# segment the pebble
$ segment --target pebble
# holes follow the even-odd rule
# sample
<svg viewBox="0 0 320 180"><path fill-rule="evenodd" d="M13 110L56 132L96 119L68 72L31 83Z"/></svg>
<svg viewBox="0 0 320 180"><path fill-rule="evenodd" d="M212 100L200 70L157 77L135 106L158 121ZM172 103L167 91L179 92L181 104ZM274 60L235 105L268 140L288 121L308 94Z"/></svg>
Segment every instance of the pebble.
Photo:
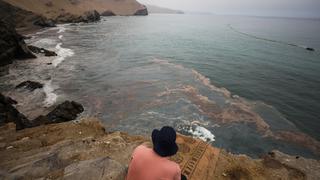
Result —
<svg viewBox="0 0 320 180"><path fill-rule="evenodd" d="M21 139L21 141L25 141L30 139L30 137L25 137Z"/></svg>
<svg viewBox="0 0 320 180"><path fill-rule="evenodd" d="M222 176L226 177L228 175L226 173L222 173Z"/></svg>
<svg viewBox="0 0 320 180"><path fill-rule="evenodd" d="M8 146L6 149L8 150L14 148L13 146Z"/></svg>

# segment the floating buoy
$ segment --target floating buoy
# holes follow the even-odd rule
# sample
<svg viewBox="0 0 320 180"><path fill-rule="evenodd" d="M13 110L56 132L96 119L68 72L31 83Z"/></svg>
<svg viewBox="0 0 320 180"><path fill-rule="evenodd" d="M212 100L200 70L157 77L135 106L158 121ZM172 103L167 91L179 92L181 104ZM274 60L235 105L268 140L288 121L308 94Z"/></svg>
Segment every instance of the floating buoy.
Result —
<svg viewBox="0 0 320 180"><path fill-rule="evenodd" d="M304 48L309 51L316 51L312 48L308 47Z"/></svg>

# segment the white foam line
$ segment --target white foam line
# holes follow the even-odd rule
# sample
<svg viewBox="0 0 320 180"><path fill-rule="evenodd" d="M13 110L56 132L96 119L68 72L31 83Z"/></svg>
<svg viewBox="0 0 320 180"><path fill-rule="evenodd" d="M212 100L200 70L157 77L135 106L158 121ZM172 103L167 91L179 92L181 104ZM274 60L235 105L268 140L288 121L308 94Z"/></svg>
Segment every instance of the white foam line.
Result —
<svg viewBox="0 0 320 180"><path fill-rule="evenodd" d="M63 37L63 35L60 35L58 37L61 41Z"/></svg>
<svg viewBox="0 0 320 180"><path fill-rule="evenodd" d="M66 28L62 26L57 27L59 28L58 32L56 33L61 33L65 32Z"/></svg>
<svg viewBox="0 0 320 180"><path fill-rule="evenodd" d="M63 61L66 59L64 58L70 57L74 55L74 53L71 49L63 48L61 47L62 43L58 43L56 46L56 52L58 56L52 61L53 66L56 67Z"/></svg>
<svg viewBox="0 0 320 180"><path fill-rule="evenodd" d="M44 39L37 40L36 42L32 43L33 45L43 47L41 46L54 45L57 43L56 40L47 38L42 38Z"/></svg>
<svg viewBox="0 0 320 180"><path fill-rule="evenodd" d="M54 93L54 88L52 87L51 80L49 81L47 81L44 86L44 88L43 88L46 95L46 97L44 101L44 105L45 107L49 107L53 105L56 101L58 96Z"/></svg>
<svg viewBox="0 0 320 180"><path fill-rule="evenodd" d="M201 126L196 125L195 129L193 130L191 126L190 129L187 131L190 133L195 137L207 142L211 142L215 141L215 136L207 129Z"/></svg>

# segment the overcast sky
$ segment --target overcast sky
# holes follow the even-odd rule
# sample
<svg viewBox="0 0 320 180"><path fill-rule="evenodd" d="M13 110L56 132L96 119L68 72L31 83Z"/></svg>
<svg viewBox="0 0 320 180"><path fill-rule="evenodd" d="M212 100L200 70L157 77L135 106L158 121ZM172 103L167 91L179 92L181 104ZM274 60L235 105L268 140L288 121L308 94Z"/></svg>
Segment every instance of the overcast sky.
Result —
<svg viewBox="0 0 320 180"><path fill-rule="evenodd" d="M206 12L210 12L220 14L238 14L255 15L278 16L283 16L306 17L320 17L320 0L137 0L142 3L155 5L169 8L187 11Z"/></svg>

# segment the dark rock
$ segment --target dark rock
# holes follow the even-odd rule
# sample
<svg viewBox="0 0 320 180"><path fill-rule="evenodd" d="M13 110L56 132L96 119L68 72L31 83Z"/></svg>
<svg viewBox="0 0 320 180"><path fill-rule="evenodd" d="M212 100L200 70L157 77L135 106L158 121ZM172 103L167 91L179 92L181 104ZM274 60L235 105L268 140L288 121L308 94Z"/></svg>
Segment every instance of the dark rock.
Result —
<svg viewBox="0 0 320 180"><path fill-rule="evenodd" d="M51 20L49 18L49 20L45 18L41 18L37 20L32 24L43 27L56 27L55 23Z"/></svg>
<svg viewBox="0 0 320 180"><path fill-rule="evenodd" d="M32 91L39 88L43 88L43 84L39 83L39 82L30 81L26 81L21 83L15 87L16 89L19 88L23 88L23 87L31 91Z"/></svg>
<svg viewBox="0 0 320 180"><path fill-rule="evenodd" d="M39 54L41 53L45 55L46 56L57 56L57 54L53 51L48 50L43 48L35 47L37 46L28 45L29 50L30 50L34 53Z"/></svg>
<svg viewBox="0 0 320 180"><path fill-rule="evenodd" d="M27 39L31 39L32 37L33 36L29 36L21 35L24 40Z"/></svg>
<svg viewBox="0 0 320 180"><path fill-rule="evenodd" d="M103 11L105 12L101 13L101 16L116 16L116 14L112 13L114 12L107 10L109 11Z"/></svg>
<svg viewBox="0 0 320 180"><path fill-rule="evenodd" d="M136 16L144 16L148 15L148 11L146 6L143 6L143 8L138 10L133 14Z"/></svg>
<svg viewBox="0 0 320 180"><path fill-rule="evenodd" d="M24 41L22 36L17 33L13 25L10 24L1 20L0 21L0 66L8 65L8 64L12 63L13 59L21 59L36 58L36 56L31 53L27 47L27 46Z"/></svg>
<svg viewBox="0 0 320 180"><path fill-rule="evenodd" d="M65 122L68 121L76 119L78 114L79 114L84 111L84 109L82 105L76 102L72 101L66 101L64 102L56 107L56 108L45 116L40 116L34 120L33 121L34 125L48 124Z"/></svg>
<svg viewBox="0 0 320 180"><path fill-rule="evenodd" d="M272 152L268 152L268 156L269 155L274 158L275 157L275 153L271 151Z"/></svg>
<svg viewBox="0 0 320 180"><path fill-rule="evenodd" d="M26 31L35 30L39 29L43 27L51 27L54 25L52 21L48 20L43 16L34 13L30 11L25 10L12 5L2 0L0 0L0 18L1 20L10 24L15 28L19 30Z"/></svg>
<svg viewBox="0 0 320 180"><path fill-rule="evenodd" d="M83 22L92 22L99 21L100 19L100 14L95 10L91 11L89 11L85 12L83 16L82 15L83 19Z"/></svg>
<svg viewBox="0 0 320 180"><path fill-rule="evenodd" d="M18 130L23 129L28 127L32 127L32 126L29 120L12 105L18 103L14 100L10 98L5 96L0 93L0 126L6 124L4 123L14 122L16 125L16 129Z"/></svg>
<svg viewBox="0 0 320 180"><path fill-rule="evenodd" d="M63 13L58 16L55 20L56 22L63 23L71 23L88 22L92 22L99 21L100 19L100 14L95 10L91 11L88 11L84 13L84 14L80 16L68 13Z"/></svg>
<svg viewBox="0 0 320 180"><path fill-rule="evenodd" d="M313 48L307 47L306 50L311 51L315 51L315 49Z"/></svg>
<svg viewBox="0 0 320 180"><path fill-rule="evenodd" d="M25 116L16 109L16 108L12 105L17 103L16 101L10 98L5 96L0 93L0 126L4 125L5 123L14 122L16 125L16 130L20 130L25 128L29 128L41 125L49 124L58 123L64 122L76 119L78 114L84 111L84 109L82 105L76 102L72 101L66 101L63 103L59 105L52 111L45 116L40 116L34 120L32 121L28 120Z"/></svg>
<svg viewBox="0 0 320 180"><path fill-rule="evenodd" d="M77 23L82 22L82 17L80 16L75 15L68 13L61 13L60 15L56 17L55 22L58 23Z"/></svg>

